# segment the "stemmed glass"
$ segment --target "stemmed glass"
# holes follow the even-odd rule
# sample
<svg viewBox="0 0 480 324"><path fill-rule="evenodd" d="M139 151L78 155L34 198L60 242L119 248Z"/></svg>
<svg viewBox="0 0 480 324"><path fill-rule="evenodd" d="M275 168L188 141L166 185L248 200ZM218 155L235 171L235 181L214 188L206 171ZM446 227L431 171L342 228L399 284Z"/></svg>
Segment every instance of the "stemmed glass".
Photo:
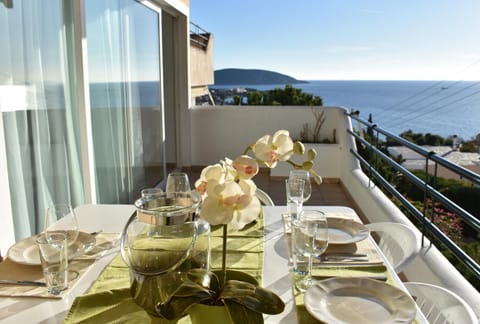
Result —
<svg viewBox="0 0 480 324"><path fill-rule="evenodd" d="M199 193L195 190L191 190L188 174L183 172L172 172L167 176L166 189L167 197L174 198L176 202L181 204L182 200L186 200L183 202L191 207L192 213L189 220L195 221L197 225L198 235L195 244L193 251L192 249L190 260L196 267L203 268L208 270L210 267L210 225L205 221L201 219L198 219L199 210L202 199Z"/></svg>
<svg viewBox="0 0 480 324"><path fill-rule="evenodd" d="M186 199L185 203L192 204L192 208L193 212L195 218L198 213L198 209L200 206L201 201L201 197L199 193L195 190L191 190L191 186L189 180L188 174L184 172L173 172L167 175L166 189L165 191L168 198L174 198L178 202Z"/></svg>
<svg viewBox="0 0 480 324"><path fill-rule="evenodd" d="M295 241L294 245L296 252L308 257L308 268L306 276L297 282L296 287L301 291L305 291L316 282L312 278L312 267L313 257L318 257L324 253L328 245L328 225L326 216L323 212L316 210L307 210L302 212L298 221L292 223L292 230L294 233L293 237Z"/></svg>
<svg viewBox="0 0 480 324"><path fill-rule="evenodd" d="M304 180L304 185L303 196L301 202L296 205L296 212L298 216L301 212L303 208L303 204L311 197L312 188L310 180L310 174L308 171L304 170L291 170L289 176L289 180L296 179L300 179Z"/></svg>
<svg viewBox="0 0 480 324"><path fill-rule="evenodd" d="M64 233L67 237L68 246L72 246L77 239L79 234L79 230L77 218L74 210L71 205L67 204L55 204L47 208L45 219L44 229L44 233L47 241L53 240L57 233Z"/></svg>
<svg viewBox="0 0 480 324"><path fill-rule="evenodd" d="M166 187L166 192L167 194L178 193L183 193L190 192L191 188L188 176L186 173L182 172L173 172L168 174L167 178Z"/></svg>

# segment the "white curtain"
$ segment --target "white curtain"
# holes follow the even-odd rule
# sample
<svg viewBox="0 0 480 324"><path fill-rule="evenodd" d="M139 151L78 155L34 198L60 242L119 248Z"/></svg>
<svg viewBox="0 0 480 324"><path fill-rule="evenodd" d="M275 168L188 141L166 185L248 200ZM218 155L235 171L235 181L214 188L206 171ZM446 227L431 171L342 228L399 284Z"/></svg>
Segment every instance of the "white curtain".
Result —
<svg viewBox="0 0 480 324"><path fill-rule="evenodd" d="M77 206L85 203L80 150L78 95L75 91L75 56L81 53L70 53L72 39L69 7L61 7L74 1L56 0L28 0L13 2L13 8L0 7L0 109L5 137L9 186L16 240L40 232L43 228L44 211L49 204L64 202ZM93 142L96 197L97 203L131 203L138 197L141 189L153 186L163 179L165 171L164 159L163 108L161 102L160 14L134 0L85 0L85 21L87 26L88 80L90 84L90 105L86 108L91 114Z"/></svg>
<svg viewBox="0 0 480 324"><path fill-rule="evenodd" d="M29 236L42 230L45 207L52 203L69 203L75 206L84 203L84 196L79 151L76 104L67 100L75 97L66 83L69 63L66 53L64 23L62 1L48 1L48 5L43 1L23 0L14 2L13 8L0 7L0 43L2 47L0 54L0 109L3 119L9 183L16 240Z"/></svg>
<svg viewBox="0 0 480 324"><path fill-rule="evenodd" d="M159 14L133 0L86 0L88 62L89 66L90 90L98 201L104 203L129 203L138 198L141 189L156 184L162 177L149 178L149 173L154 161L163 167L162 149L164 143L156 139L162 138L162 112L160 108L159 35L158 31L159 21Z"/></svg>

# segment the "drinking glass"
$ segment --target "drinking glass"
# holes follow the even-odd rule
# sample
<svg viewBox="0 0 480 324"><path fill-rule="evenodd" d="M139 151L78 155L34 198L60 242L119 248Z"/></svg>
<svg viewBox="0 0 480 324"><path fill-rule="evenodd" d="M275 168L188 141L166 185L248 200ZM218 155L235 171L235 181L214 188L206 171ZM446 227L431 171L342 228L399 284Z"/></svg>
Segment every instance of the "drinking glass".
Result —
<svg viewBox="0 0 480 324"><path fill-rule="evenodd" d="M189 179L187 174L183 172L173 172L169 174L168 174L167 178L166 187L166 192L167 194L176 193L181 193L190 192L191 190Z"/></svg>
<svg viewBox="0 0 480 324"><path fill-rule="evenodd" d="M47 237L40 235L36 240L39 250L39 254L43 272L45 279L48 293L54 295L59 295L64 290L68 288L68 242L67 235L64 233L59 232L50 235L47 241Z"/></svg>
<svg viewBox="0 0 480 324"><path fill-rule="evenodd" d="M297 219L301 211L302 207L303 198L303 194L305 186L305 180L298 178L292 179L286 179L286 186L287 204L292 201L295 205L295 213L290 213L292 220Z"/></svg>
<svg viewBox="0 0 480 324"><path fill-rule="evenodd" d="M141 190L141 196L144 197L156 197L161 196L162 192L163 193L162 189L158 188L146 188Z"/></svg>
<svg viewBox="0 0 480 324"><path fill-rule="evenodd" d="M310 174L308 171L304 170L291 170L289 175L289 179L302 179L306 182L304 187L302 204L308 200L311 197L312 189L310 178Z"/></svg>
<svg viewBox="0 0 480 324"><path fill-rule="evenodd" d="M308 257L308 266L307 275L302 279L296 282L296 286L301 292L306 290L315 283L312 277L312 263L314 257L318 257L324 253L328 245L328 225L326 216L323 212L316 210L305 210L300 216L299 220L292 222L292 230L295 234L291 237L295 240L294 244L296 252Z"/></svg>
<svg viewBox="0 0 480 324"><path fill-rule="evenodd" d="M79 230L77 218L75 213L71 205L67 204L56 204L48 207L46 212L44 228L45 228L44 232L45 236L48 241L54 240L56 234L63 233L67 236L68 246L72 246L77 239L79 234Z"/></svg>

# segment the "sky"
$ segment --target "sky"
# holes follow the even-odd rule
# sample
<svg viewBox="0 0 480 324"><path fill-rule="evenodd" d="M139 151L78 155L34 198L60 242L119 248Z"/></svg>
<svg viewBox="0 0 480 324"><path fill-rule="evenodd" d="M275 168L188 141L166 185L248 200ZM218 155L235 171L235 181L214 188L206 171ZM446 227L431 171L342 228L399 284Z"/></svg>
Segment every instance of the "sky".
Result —
<svg viewBox="0 0 480 324"><path fill-rule="evenodd" d="M476 0L300 0L293 1L274 0L190 0L190 20L214 35L214 69L233 68L263 69L282 73L303 80L480 80L480 1Z"/></svg>

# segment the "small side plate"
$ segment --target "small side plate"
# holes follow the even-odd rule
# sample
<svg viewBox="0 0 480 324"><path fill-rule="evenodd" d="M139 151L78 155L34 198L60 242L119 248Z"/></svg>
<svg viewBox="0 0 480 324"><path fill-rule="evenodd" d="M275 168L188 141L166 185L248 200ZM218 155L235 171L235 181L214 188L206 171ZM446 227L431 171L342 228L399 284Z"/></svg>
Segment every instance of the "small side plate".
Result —
<svg viewBox="0 0 480 324"><path fill-rule="evenodd" d="M349 244L361 241L365 239L369 236L369 231L367 227L360 223L348 219L331 217L327 217L329 237L328 242L330 244Z"/></svg>
<svg viewBox="0 0 480 324"><path fill-rule="evenodd" d="M30 265L40 265L39 251L36 243L36 239L39 234L19 241L10 248L7 253L8 258L13 261L21 264ZM95 236L84 232L79 232L77 240L69 246L68 253L69 259L71 259L82 255L87 252L95 246L96 242Z"/></svg>

